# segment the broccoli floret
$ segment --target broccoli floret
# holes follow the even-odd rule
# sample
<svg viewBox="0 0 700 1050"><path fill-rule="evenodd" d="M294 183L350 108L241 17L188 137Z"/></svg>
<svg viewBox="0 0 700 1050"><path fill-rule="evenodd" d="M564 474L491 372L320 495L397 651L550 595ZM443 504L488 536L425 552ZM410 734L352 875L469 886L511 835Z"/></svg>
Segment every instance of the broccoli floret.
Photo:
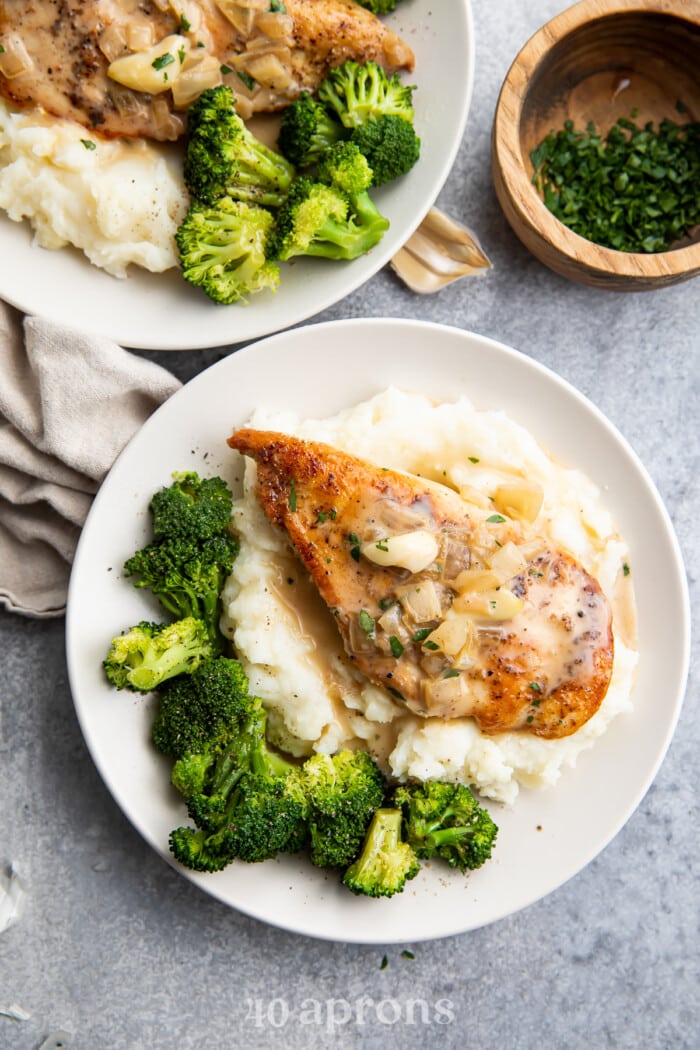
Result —
<svg viewBox="0 0 700 1050"><path fill-rule="evenodd" d="M219 476L202 478L194 471L174 473L172 484L155 492L150 501L149 508L152 518L152 529L154 537L159 539L204 541L226 533L230 524L232 508L232 493L227 483Z"/></svg>
<svg viewBox="0 0 700 1050"><path fill-rule="evenodd" d="M220 735L215 726L211 737L198 745L198 749L181 755L173 765L172 782L186 800L189 815L199 830L178 829L171 837L171 848L177 858L190 867L206 864L201 870L214 870L237 858L252 863L272 858L281 852L297 852L307 841L306 815L308 807L298 768L268 749L265 738L266 713L259 699L248 696L241 700L226 730Z"/></svg>
<svg viewBox="0 0 700 1050"><path fill-rule="evenodd" d="M147 692L157 688L165 681L178 675L191 673L199 667L202 661L212 655L213 649L206 625L200 620L193 617L188 617L169 624L159 624L143 621L113 639L103 666L108 680L118 689L127 689Z"/></svg>
<svg viewBox="0 0 700 1050"><path fill-rule="evenodd" d="M275 227L268 242L268 256L274 259L286 260L296 256L314 256L339 260L350 260L366 253L379 242L389 223L376 211L368 221L356 221L347 198L337 189L314 180L307 176L298 176L291 188L286 201L277 214Z"/></svg>
<svg viewBox="0 0 700 1050"><path fill-rule="evenodd" d="M395 115L384 114L376 118L370 119L353 130L350 139L360 150L366 158L373 174L372 186L383 184L407 173L418 161L420 154L420 141L411 122Z"/></svg>
<svg viewBox="0 0 700 1050"><path fill-rule="evenodd" d="M360 5L378 16L381 16L393 12L400 0L356 0Z"/></svg>
<svg viewBox="0 0 700 1050"><path fill-rule="evenodd" d="M381 214L372 200L368 191L373 182L373 172L366 158L357 145L351 142L340 142L325 151L318 163L318 180L326 184L346 196L349 202L351 218L364 230L375 230L383 232L388 228L389 222Z"/></svg>
<svg viewBox="0 0 700 1050"><path fill-rule="evenodd" d="M188 110L188 137L184 161L184 179L192 197L210 204L222 197L267 206L278 206L282 201L294 175L294 169L287 159L266 146L251 133L235 110L235 98L230 88L224 84L204 91Z"/></svg>
<svg viewBox="0 0 700 1050"><path fill-rule="evenodd" d="M479 805L469 788L464 785L437 781L404 784L395 789L391 804L402 810L405 839L413 848L420 859L440 857L450 866L464 871L479 868L491 857L498 829L487 810Z"/></svg>
<svg viewBox="0 0 700 1050"><path fill-rule="evenodd" d="M413 86L404 85L396 73L389 76L383 68L373 61L362 64L352 60L347 60L331 70L319 86L317 94L318 100L332 111L346 128L353 128L379 116L393 114L411 123L415 120L412 100Z"/></svg>
<svg viewBox="0 0 700 1050"><path fill-rule="evenodd" d="M154 494L150 504L155 538L126 561L124 570L137 587L150 589L167 612L177 619L193 616L206 624L212 644L220 650L224 643L218 627L221 609L220 593L226 578L230 573L239 546L228 531L232 507L232 495L222 478L200 479L195 472L177 475L172 485Z"/></svg>
<svg viewBox="0 0 700 1050"><path fill-rule="evenodd" d="M174 857L184 866L192 870L210 873L220 871L232 861L222 841L223 835L211 835L204 831L195 829L191 827L179 827L171 832L169 838L169 847Z"/></svg>
<svg viewBox="0 0 700 1050"><path fill-rule="evenodd" d="M398 809L380 808L374 814L359 858L346 870L342 881L355 894L373 897L389 897L403 890L406 882L418 875L420 863L412 847L401 839L402 812Z"/></svg>
<svg viewBox="0 0 700 1050"><path fill-rule="evenodd" d="M291 773L289 777L270 781L245 775L228 799L226 810L222 815L222 822L215 831L204 827L180 827L170 834L170 848L177 860L187 867L201 871L219 871L238 858L251 864L271 859L281 852L294 853L304 848L307 840L306 826L303 820L303 809L293 793L286 790L287 781L295 779Z"/></svg>
<svg viewBox="0 0 700 1050"><path fill-rule="evenodd" d="M331 116L323 105L311 96L308 92L304 93L284 110L278 140L278 146L286 158L299 168L305 168L314 164L324 150L342 138L347 133L342 125Z"/></svg>
<svg viewBox="0 0 700 1050"><path fill-rule="evenodd" d="M273 222L273 215L266 208L223 197L211 205L194 200L175 235L183 278L194 286L202 288L211 300L222 305L247 301L249 296L264 290L276 291L280 281L279 267L266 259L265 244Z"/></svg>
<svg viewBox="0 0 700 1050"><path fill-rule="evenodd" d="M226 577L230 574L238 546L232 537L213 537L201 545L188 541L154 541L130 557L124 565L125 575L133 577L134 587L151 589L165 611L179 619L192 616L202 620L206 625L211 642L220 650L224 644L218 628L221 606L220 594Z"/></svg>
<svg viewBox="0 0 700 1050"><path fill-rule="evenodd" d="M309 801L308 821L310 834L309 852L313 864L320 867L346 868L360 852L368 826L375 811L382 805L386 786L383 776L367 752L344 750L332 756L317 754L305 761L302 773Z"/></svg>
<svg viewBox="0 0 700 1050"><path fill-rule="evenodd" d="M242 666L237 660L223 657L205 659L191 675L176 677L163 684L159 692L159 706L152 728L152 739L155 746L163 754L178 758L187 754L204 752L248 717L250 702L248 695L248 681Z"/></svg>

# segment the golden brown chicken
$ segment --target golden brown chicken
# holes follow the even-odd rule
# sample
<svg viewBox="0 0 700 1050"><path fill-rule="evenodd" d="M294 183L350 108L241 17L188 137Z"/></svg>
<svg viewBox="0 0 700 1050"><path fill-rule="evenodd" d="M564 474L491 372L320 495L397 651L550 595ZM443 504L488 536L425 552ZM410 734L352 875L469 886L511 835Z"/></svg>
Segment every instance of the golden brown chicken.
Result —
<svg viewBox="0 0 700 1050"><path fill-rule="evenodd" d="M610 607L597 582L570 556L541 544L535 553L508 538L517 534L500 515L491 564L484 562L483 523L476 524L470 505L451 489L423 479L373 465L331 447L278 433L241 429L229 437L229 446L257 461L257 496L268 519L288 536L335 619L348 654L365 676L419 715L446 718L472 716L486 734L521 729L549 739L572 734L596 712L606 694L612 670L613 642Z"/></svg>
<svg viewBox="0 0 700 1050"><path fill-rule="evenodd" d="M69 119L108 137L120 136L175 140L184 132L184 110L202 89L225 81L238 97L238 111L245 120L254 113L279 110L305 90L314 91L330 67L349 59L377 62L390 72L413 67L414 57L410 48L378 18L352 0L285 0L284 10L271 11L269 0L240 4L233 0L174 0L169 4L147 0L0 0L0 95L20 107L31 106L53 116Z"/></svg>

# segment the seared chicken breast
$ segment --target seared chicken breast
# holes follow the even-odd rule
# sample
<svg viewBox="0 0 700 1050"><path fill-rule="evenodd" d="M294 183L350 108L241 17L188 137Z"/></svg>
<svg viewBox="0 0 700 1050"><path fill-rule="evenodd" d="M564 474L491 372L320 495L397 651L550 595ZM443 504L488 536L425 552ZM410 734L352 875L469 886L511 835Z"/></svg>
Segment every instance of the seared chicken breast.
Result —
<svg viewBox="0 0 700 1050"><path fill-rule="evenodd" d="M413 51L378 18L352 0L285 0L284 11L272 12L268 2L240 5L233 0L175 0L168 6L154 0L0 0L0 94L17 106L38 108L51 116L70 119L107 137L142 137L175 141L185 131L184 110L202 88L226 81L238 97L238 111L245 120L254 113L281 109L305 90L314 91L329 69L345 60L376 61L390 72L414 67Z"/></svg>
<svg viewBox="0 0 700 1050"><path fill-rule="evenodd" d="M594 714L606 694L612 673L613 639L610 607L596 580L572 557L545 544L517 547L518 530L499 514L491 564L484 560L484 515L453 490L421 478L380 467L323 444L250 428L236 431L227 443L257 463L257 497L270 522L285 532L331 612L350 658L370 681L387 689L397 701L423 717L456 718L471 715L486 734L520 729L550 739L572 734Z"/></svg>

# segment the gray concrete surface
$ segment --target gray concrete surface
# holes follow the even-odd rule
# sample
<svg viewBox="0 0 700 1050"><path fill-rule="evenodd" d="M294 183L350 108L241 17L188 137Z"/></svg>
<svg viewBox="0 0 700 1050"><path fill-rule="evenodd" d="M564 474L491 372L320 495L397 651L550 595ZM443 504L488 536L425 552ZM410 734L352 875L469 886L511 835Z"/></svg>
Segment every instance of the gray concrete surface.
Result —
<svg viewBox="0 0 700 1050"><path fill-rule="evenodd" d="M464 935L411 946L415 959L402 956L403 946L353 946L315 941L262 925L212 900L168 867L141 839L112 801L93 765L76 722L66 675L62 621L37 622L0 614L2 666L0 748L0 860L14 860L27 882L26 909L20 921L0 936L0 1008L18 1004L31 1016L23 1021L0 1016L0 1050L36 1050L53 1030L68 1032L70 1050L214 1050L339 1047L499 1050L690 1050L700 1046L698 796L695 784L700 738L696 658L680 722L665 761L642 804L616 838L587 868L551 896L492 926ZM573 286L543 268L515 239L500 212L490 181L489 136L498 89L515 53L535 29L563 5L557 0L476 0L477 57L474 100L461 151L438 204L474 225L495 265L483 281L458 283L435 297L419 298L402 288L388 269L317 320L384 314L445 322L506 342L552 368L580 389L612 420L642 458L667 505L684 551L695 610L698 596L700 283L696 281L652 293L621 295ZM186 380L221 355L218 351L150 355ZM362 996L392 1004L361 1019L354 1006ZM409 1000L424 999L427 1012L410 1016Z"/></svg>

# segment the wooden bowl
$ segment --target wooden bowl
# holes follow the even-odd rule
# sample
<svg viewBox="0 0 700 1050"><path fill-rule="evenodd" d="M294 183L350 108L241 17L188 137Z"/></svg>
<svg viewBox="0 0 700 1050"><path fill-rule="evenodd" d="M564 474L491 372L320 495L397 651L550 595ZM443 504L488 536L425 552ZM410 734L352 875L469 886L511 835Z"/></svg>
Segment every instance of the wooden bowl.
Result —
<svg viewBox="0 0 700 1050"><path fill-rule="evenodd" d="M687 279L700 274L700 227L696 227L678 248L655 254L621 252L596 245L568 229L546 207L532 182L533 170L530 153L551 130L560 130L569 118L581 130L592 120L602 136L621 117L632 117L638 125L668 117L678 123L700 120L700 0L582 0L552 19L529 40L512 64L499 96L492 135L492 170L496 193L509 223L526 247L549 268L574 281L615 290L634 291L655 288ZM683 115L676 109L679 99L687 107Z"/></svg>

